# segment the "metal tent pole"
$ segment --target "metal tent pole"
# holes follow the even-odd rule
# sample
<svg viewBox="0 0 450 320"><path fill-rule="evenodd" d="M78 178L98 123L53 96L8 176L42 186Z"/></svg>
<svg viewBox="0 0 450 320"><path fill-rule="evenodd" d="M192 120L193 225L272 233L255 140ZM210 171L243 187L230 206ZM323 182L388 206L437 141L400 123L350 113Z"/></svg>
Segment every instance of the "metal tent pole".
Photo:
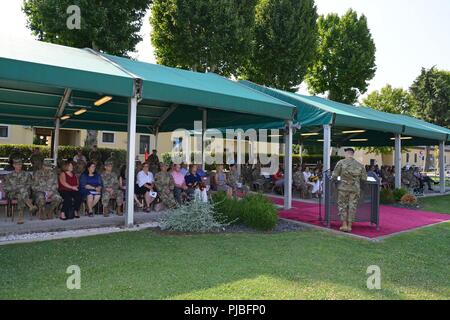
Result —
<svg viewBox="0 0 450 320"><path fill-rule="evenodd" d="M285 121L284 140L285 144L284 159L284 171L285 169L284 176L284 209L287 210L291 209L292 205L292 146L293 136L292 121Z"/></svg>
<svg viewBox="0 0 450 320"><path fill-rule="evenodd" d="M206 160L205 153L205 133L207 129L207 111L208 110L204 109L202 111L202 168L204 172L206 169L205 158Z"/></svg>
<svg viewBox="0 0 450 320"><path fill-rule="evenodd" d="M242 169L241 170L242 162L242 154L241 156L242 148L241 146L242 142L242 137L241 132L239 129L237 132L237 146L236 150L237 154L236 165L237 163L237 171L240 177L241 173Z"/></svg>
<svg viewBox="0 0 450 320"><path fill-rule="evenodd" d="M395 176L395 188L401 188L401 135L399 134L395 134L395 145L394 156Z"/></svg>
<svg viewBox="0 0 450 320"><path fill-rule="evenodd" d="M330 157L331 141L331 126L329 125L324 125L323 128L324 141L323 142L323 172L327 171L331 169Z"/></svg>
<svg viewBox="0 0 450 320"><path fill-rule="evenodd" d="M59 145L60 127L61 121L59 117L55 119L55 129L53 139L53 158L54 166L56 167L58 163L58 153Z"/></svg>
<svg viewBox="0 0 450 320"><path fill-rule="evenodd" d="M440 193L443 194L445 193L445 141L441 141L439 145L439 167L440 187Z"/></svg>
<svg viewBox="0 0 450 320"><path fill-rule="evenodd" d="M132 97L129 102L128 119L128 148L127 161L128 165L127 172L126 212L125 217L125 224L129 227L133 226L134 222L134 196L135 174L136 135L137 107L138 101L137 97Z"/></svg>

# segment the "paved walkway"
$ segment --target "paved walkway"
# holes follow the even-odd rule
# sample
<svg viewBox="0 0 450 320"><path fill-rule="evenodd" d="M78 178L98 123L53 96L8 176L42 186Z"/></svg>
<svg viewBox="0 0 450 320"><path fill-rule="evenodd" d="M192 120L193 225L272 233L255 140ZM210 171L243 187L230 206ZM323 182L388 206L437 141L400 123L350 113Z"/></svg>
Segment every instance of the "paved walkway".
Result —
<svg viewBox="0 0 450 320"><path fill-rule="evenodd" d="M22 234L36 232L52 232L83 229L109 227L120 227L125 225L125 217L123 216L112 215L109 217L104 217L101 215L97 215L93 217L82 216L80 219L76 219L63 221L59 219L45 220L40 220L35 217L32 221L27 215L25 224L19 225L15 222L11 222L11 218L5 219L4 215L1 215L0 222L0 236L10 235L11 234ZM147 213L137 212L134 216L135 224L141 224L159 221L164 212L153 212Z"/></svg>

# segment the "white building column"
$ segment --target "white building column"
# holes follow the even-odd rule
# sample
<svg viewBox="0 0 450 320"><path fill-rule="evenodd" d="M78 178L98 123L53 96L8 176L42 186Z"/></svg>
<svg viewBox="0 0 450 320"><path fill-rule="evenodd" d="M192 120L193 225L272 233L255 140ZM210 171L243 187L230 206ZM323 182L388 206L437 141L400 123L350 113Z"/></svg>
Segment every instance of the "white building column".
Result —
<svg viewBox="0 0 450 320"><path fill-rule="evenodd" d="M331 125L324 125L323 128L323 137L324 135L323 144L323 172L325 172L331 169L331 153L330 155L331 149Z"/></svg>
<svg viewBox="0 0 450 320"><path fill-rule="evenodd" d="M440 193L445 193L445 147L445 141L441 141L439 145L439 167L440 187Z"/></svg>
<svg viewBox="0 0 450 320"><path fill-rule="evenodd" d="M125 225L129 227L133 226L134 222L134 197L135 175L135 165L136 143L136 133L137 111L137 107L138 101L136 97L132 97L129 102L128 119L128 145L127 162L128 166L127 171L127 175L126 204Z"/></svg>
<svg viewBox="0 0 450 320"><path fill-rule="evenodd" d="M395 188L401 188L401 169L402 165L401 160L401 135L399 134L395 134L395 145L394 156L395 176Z"/></svg>
<svg viewBox="0 0 450 320"><path fill-rule="evenodd" d="M284 209L287 210L291 209L292 205L292 148L293 134L292 121L285 121L284 140L285 149L284 154Z"/></svg>

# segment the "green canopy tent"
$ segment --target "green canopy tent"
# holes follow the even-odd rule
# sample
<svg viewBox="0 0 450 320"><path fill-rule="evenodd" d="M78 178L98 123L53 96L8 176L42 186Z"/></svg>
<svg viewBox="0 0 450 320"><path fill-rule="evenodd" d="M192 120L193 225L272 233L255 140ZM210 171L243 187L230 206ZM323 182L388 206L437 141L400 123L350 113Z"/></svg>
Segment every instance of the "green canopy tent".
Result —
<svg viewBox="0 0 450 320"><path fill-rule="evenodd" d="M102 54L89 49L78 49L36 41L6 40L0 48L0 123L55 128L54 158L57 154L59 128L70 128L121 131L128 132L128 190L134 190L133 180L136 133L155 133L179 128L192 129L194 120L202 120L204 126L219 127L252 123L257 127L273 121L290 122L295 116L296 108L290 104L213 74L204 74L160 66ZM133 224L133 192L127 192L127 224ZM108 103L100 104L103 98Z"/></svg>
<svg viewBox="0 0 450 320"><path fill-rule="evenodd" d="M440 164L441 192L445 192L445 165L444 161L445 145L450 139L450 130L412 117L378 111L368 107L343 104L315 96L307 96L266 87L258 85L248 81L240 81L240 83L253 89L294 105L298 108L296 120L300 127L295 137L300 145L312 145L323 144L324 156L324 170L330 169L330 147L353 146L357 147L376 146L395 146L396 187L400 187L401 153L401 146L440 145ZM283 123L279 122L265 123L266 128L283 128ZM331 129L333 129L333 137L331 138Z"/></svg>

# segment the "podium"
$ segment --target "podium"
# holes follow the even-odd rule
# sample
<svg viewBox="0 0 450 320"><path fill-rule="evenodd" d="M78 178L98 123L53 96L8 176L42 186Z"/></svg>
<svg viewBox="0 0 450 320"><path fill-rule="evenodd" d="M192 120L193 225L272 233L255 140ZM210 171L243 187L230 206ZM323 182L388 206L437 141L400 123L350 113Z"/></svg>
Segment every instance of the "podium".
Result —
<svg viewBox="0 0 450 320"><path fill-rule="evenodd" d="M354 222L369 222L379 230L380 224L379 214L380 200L380 193L381 181L379 177L372 173L368 173L367 181L361 183L360 193L361 193ZM332 221L340 221L337 204L338 192L337 188L340 181L333 181L331 178L331 174L329 171L324 174L324 217L320 211L320 215L319 219L328 227L330 227Z"/></svg>

